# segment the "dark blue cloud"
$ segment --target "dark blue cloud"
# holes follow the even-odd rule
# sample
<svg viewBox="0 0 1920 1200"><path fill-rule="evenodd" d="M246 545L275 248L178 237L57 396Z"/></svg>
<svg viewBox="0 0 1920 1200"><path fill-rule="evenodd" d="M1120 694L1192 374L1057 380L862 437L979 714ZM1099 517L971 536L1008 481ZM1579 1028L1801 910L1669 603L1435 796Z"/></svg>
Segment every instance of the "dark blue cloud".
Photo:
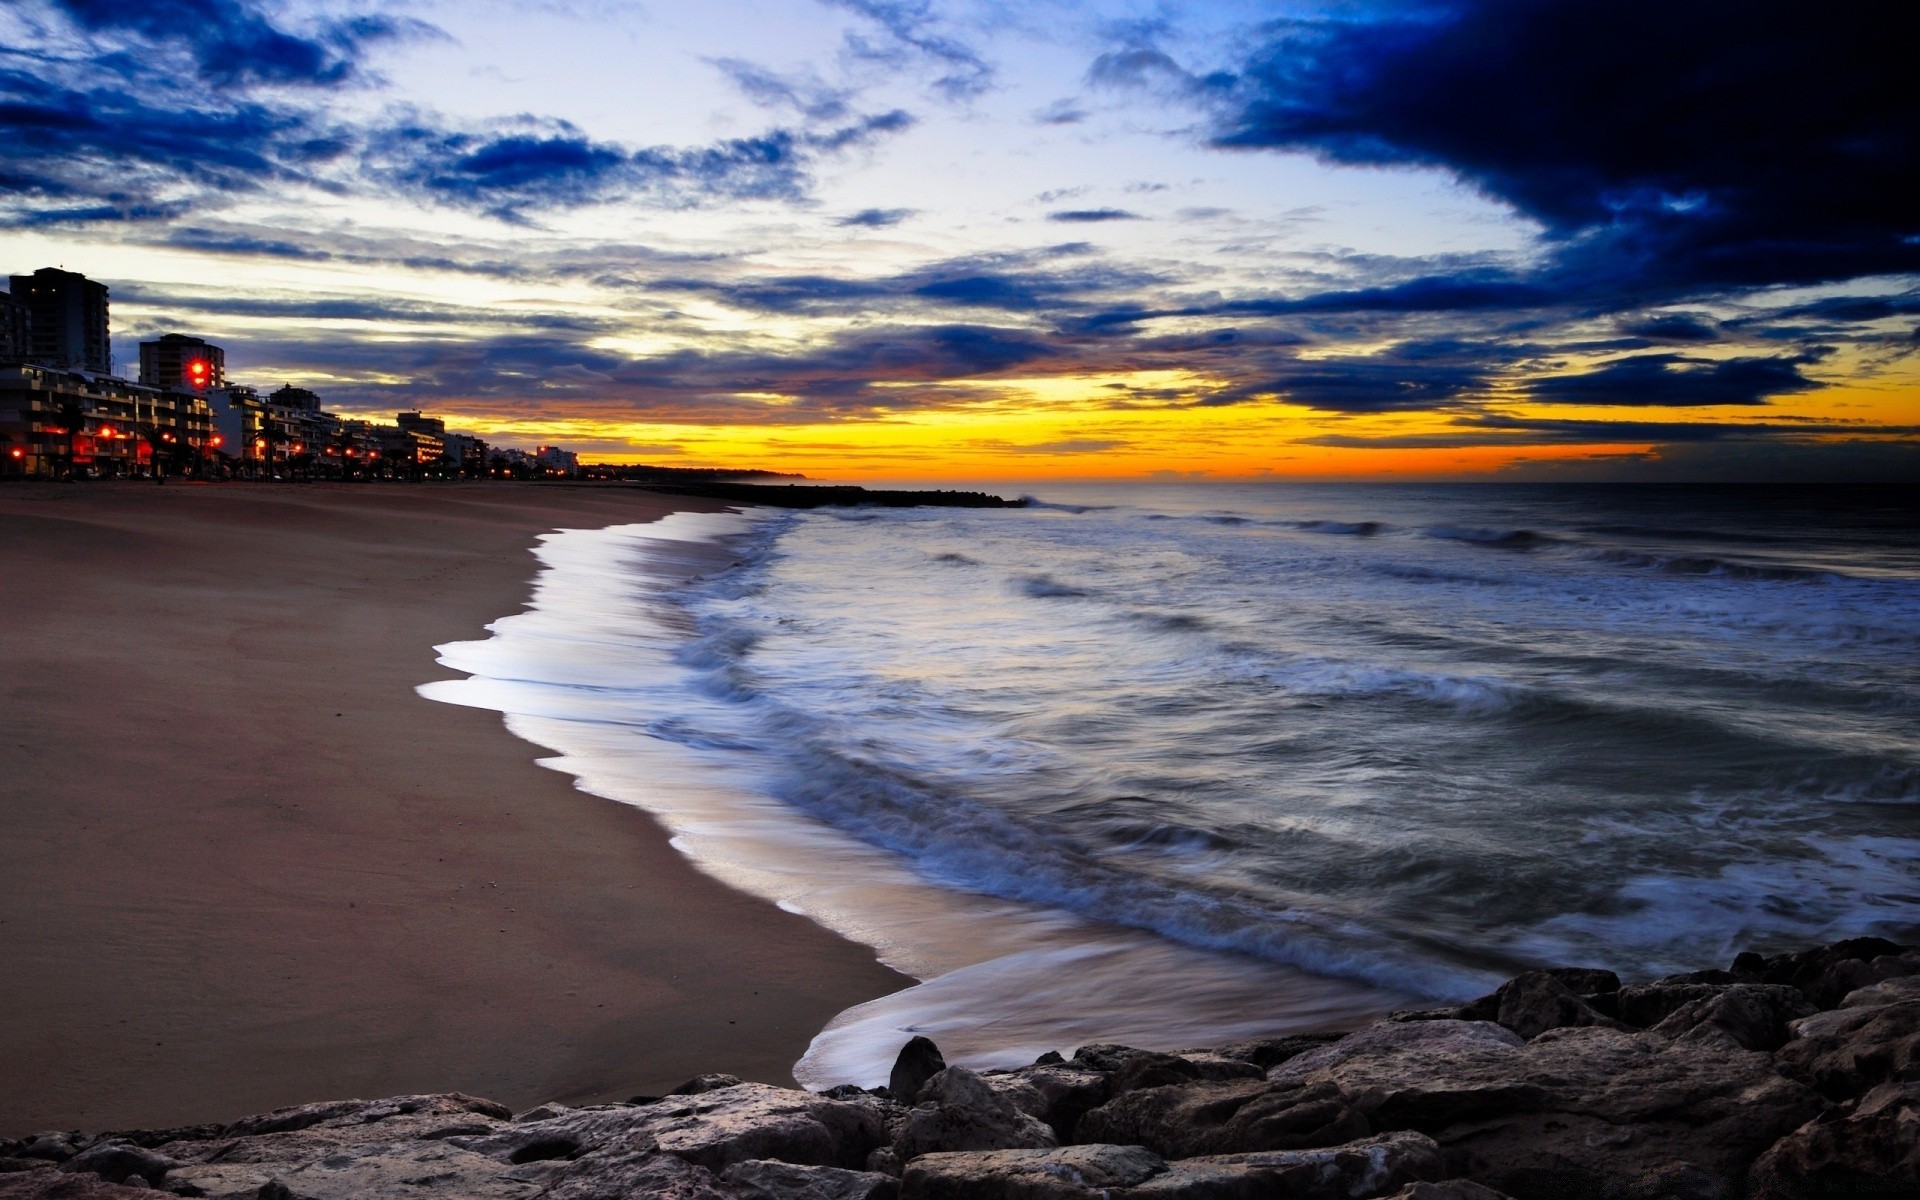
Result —
<svg viewBox="0 0 1920 1200"><path fill-rule="evenodd" d="M880 228L894 226L916 214L917 210L906 208L868 208L835 220L834 224L843 227L859 227Z"/></svg>
<svg viewBox="0 0 1920 1200"><path fill-rule="evenodd" d="M19 69L0 68L0 210L11 224L127 219L144 213L181 211L199 196L245 192L272 181L302 178L346 153L347 141L310 112L275 103L221 97L178 99L160 88L107 80L78 85Z"/></svg>
<svg viewBox="0 0 1920 1200"><path fill-rule="evenodd" d="M421 22L369 16L324 22L304 33L292 32L275 23L260 7L235 0L54 0L54 6L81 30L98 35L126 35L147 46L179 49L194 62L202 79L216 85L251 83L330 85L342 82L359 69L359 57L369 44L438 32Z"/></svg>
<svg viewBox="0 0 1920 1200"><path fill-rule="evenodd" d="M1376 17L1281 23L1274 38L1246 62L1217 144L1230 147L1304 150L1339 163L1443 167L1540 222L1559 247L1558 264L1589 282L1675 289L1831 280L1920 268L1920 211L1911 202L1910 180L1920 173L1920 89L1901 82L1911 71L1911 48L1920 42L1920 7L1867 3L1811 13L1790 0L1444 0L1432 5L1386 8Z"/></svg>
<svg viewBox="0 0 1920 1200"><path fill-rule="evenodd" d="M1825 355L1811 352L1788 356L1705 360L1674 354L1648 354L1622 359L1586 373L1535 378L1528 384L1528 393L1535 401L1562 404L1687 407L1718 405L1762 405L1775 396L1811 391L1826 385L1803 376L1800 369Z"/></svg>
<svg viewBox="0 0 1920 1200"><path fill-rule="evenodd" d="M1518 353L1509 347L1450 340L1403 342L1376 354L1305 358L1264 355L1257 360L1263 375L1200 400L1201 406L1217 406L1271 398L1322 411L1348 413L1381 413L1449 408L1486 390L1500 369Z"/></svg>
<svg viewBox="0 0 1920 1200"><path fill-rule="evenodd" d="M1653 341L1682 342L1707 342L1720 340L1720 332L1704 320L1683 314L1663 314L1655 316L1620 322L1620 329L1634 337Z"/></svg>
<svg viewBox="0 0 1920 1200"><path fill-rule="evenodd" d="M1067 210L1055 211L1047 214L1047 220L1066 223L1093 223L1142 219L1139 215L1130 211L1114 208Z"/></svg>
<svg viewBox="0 0 1920 1200"><path fill-rule="evenodd" d="M737 138L697 147L657 147L634 150L590 138L568 123L519 120L504 128L478 132L450 131L421 120L374 134L370 156L376 175L387 184L440 203L476 209L510 219L520 219L527 211L636 197L685 206L716 198L798 200L810 184L809 168L820 146L838 149L850 140L846 130L818 136L777 129L755 137ZM875 126L848 127L864 138Z"/></svg>

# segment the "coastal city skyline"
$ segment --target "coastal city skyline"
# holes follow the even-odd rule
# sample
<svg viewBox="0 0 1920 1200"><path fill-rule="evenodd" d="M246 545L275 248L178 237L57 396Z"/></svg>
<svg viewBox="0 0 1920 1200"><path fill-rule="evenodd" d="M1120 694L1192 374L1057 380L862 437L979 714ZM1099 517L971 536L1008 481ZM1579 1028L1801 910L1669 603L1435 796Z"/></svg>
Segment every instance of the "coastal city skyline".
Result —
<svg viewBox="0 0 1920 1200"><path fill-rule="evenodd" d="M391 422L329 412L316 392L286 382L272 392L227 377L225 348L196 336L171 331L138 343L136 377L122 371L112 340L111 289L103 282L55 267L9 277L10 290L0 294L0 478L204 478L308 479L573 477L579 474L578 455L559 446L540 445L532 451L489 444L417 409L395 413Z"/></svg>
<svg viewBox="0 0 1920 1200"><path fill-rule="evenodd" d="M134 340L183 329L235 348L235 370L319 391L351 414L431 407L492 442L564 442L599 460L766 467L828 478L1897 478L1916 461L1920 232L1900 184L1920 122L1892 60L1913 18L1888 11L1818 19L1789 4L1746 5L1723 21L1650 4L1401 3L1001 4L985 0L816 0L671 6L171 0L160 5L31 0L0 12L5 137L0 252L114 281L116 312Z"/></svg>

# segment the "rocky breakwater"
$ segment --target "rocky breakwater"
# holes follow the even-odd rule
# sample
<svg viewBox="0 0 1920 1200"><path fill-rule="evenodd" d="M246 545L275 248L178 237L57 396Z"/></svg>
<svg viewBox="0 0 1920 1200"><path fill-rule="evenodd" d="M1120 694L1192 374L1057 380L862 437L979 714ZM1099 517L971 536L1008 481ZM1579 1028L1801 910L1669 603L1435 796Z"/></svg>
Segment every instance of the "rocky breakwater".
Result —
<svg viewBox="0 0 1920 1200"><path fill-rule="evenodd" d="M1705 1200L1920 1196L1920 954L1878 939L1857 939L1790 956L1742 955L1732 966L1623 987L1610 972L1577 968L1529 972L1468 1006L1403 1014L1349 1034L1279 1037L1175 1055L1099 1044L1015 1070L980 1072L947 1066L925 1038L905 1047L887 1087L808 1093L707 1075L665 1097L578 1108L547 1105L516 1115L494 1102L456 1094L303 1105L223 1125L94 1135L47 1133L0 1145L0 1197L128 1200L138 1193L267 1200L682 1198L686 1200L1089 1200L1093 1197L1188 1200L1253 1198L1447 1200Z"/></svg>

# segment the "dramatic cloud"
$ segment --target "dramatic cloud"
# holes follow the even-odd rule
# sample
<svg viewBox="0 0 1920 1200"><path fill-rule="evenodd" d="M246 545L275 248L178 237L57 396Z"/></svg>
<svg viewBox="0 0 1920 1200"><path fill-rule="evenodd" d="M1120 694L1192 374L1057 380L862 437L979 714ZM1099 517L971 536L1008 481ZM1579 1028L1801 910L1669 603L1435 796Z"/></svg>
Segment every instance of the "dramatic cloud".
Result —
<svg viewBox="0 0 1920 1200"><path fill-rule="evenodd" d="M1862 4L1814 14L1791 0L1675 3L1664 0L1453 0L1435 5L1384 8L1378 16L1281 23L1277 36L1246 63L1218 142L1229 147L1304 150L1338 163L1443 167L1536 220L1560 246L1560 264L1591 276L1672 288L1833 280L1920 267L1920 220L1907 183L1920 169L1920 90L1904 83L1920 33L1920 8ZM1176 69L1138 57L1099 68L1132 79Z"/></svg>
<svg viewBox="0 0 1920 1200"><path fill-rule="evenodd" d="M201 80L222 86L251 83L331 85L344 81L359 69L358 59L366 47L377 42L438 34L432 27L420 22L376 16L324 21L298 33L281 27L259 8L236 0L56 0L48 6L64 14L78 29L110 39L123 38L136 44L136 52L176 55L192 61Z"/></svg>
<svg viewBox="0 0 1920 1200"><path fill-rule="evenodd" d="M1747 357L1713 361L1689 358L1674 354L1648 354L1622 359L1590 372L1537 378L1528 387L1532 398L1547 403L1574 404L1688 407L1716 405L1759 405L1776 396L1813 390L1824 385L1803 376L1799 368L1823 356L1814 353L1776 358Z"/></svg>
<svg viewBox="0 0 1920 1200"><path fill-rule="evenodd" d="M1046 218L1051 221L1069 223L1098 223L1102 222L1136 220L1141 219L1138 214L1125 210L1113 208L1099 208L1097 209L1063 210L1049 213Z"/></svg>

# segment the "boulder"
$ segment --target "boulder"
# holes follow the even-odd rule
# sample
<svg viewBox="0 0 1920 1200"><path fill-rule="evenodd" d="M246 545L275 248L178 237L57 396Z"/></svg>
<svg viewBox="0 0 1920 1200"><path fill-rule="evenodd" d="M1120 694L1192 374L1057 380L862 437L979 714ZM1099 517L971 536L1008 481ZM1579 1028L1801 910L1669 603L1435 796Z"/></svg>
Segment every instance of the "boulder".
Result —
<svg viewBox="0 0 1920 1200"><path fill-rule="evenodd" d="M1886 1004L1842 1008L1806 1017L1792 1023L1793 1039L1775 1055L1781 1070L1835 1099L1857 1097L1887 1080L1907 1077L1920 1066L1920 999Z"/></svg>
<svg viewBox="0 0 1920 1200"><path fill-rule="evenodd" d="M909 1164L902 1183L901 1200L1085 1200L1119 1194L1119 1190L1143 1183L1166 1170L1166 1162L1138 1146L1082 1145L1049 1149L1017 1149L1000 1151L931 1153Z"/></svg>
<svg viewBox="0 0 1920 1200"><path fill-rule="evenodd" d="M1863 1008L1912 1001L1920 1001L1920 974L1892 978L1860 988L1847 994L1840 1003L1840 1008Z"/></svg>
<svg viewBox="0 0 1920 1200"><path fill-rule="evenodd" d="M1602 1025L1612 1028L1625 1028L1616 1021L1598 1011L1564 982L1558 972L1534 971L1517 977L1497 991L1499 1003L1495 1016L1497 1023L1529 1040L1550 1029ZM1618 992L1618 980L1613 978L1613 991Z"/></svg>
<svg viewBox="0 0 1920 1200"><path fill-rule="evenodd" d="M1800 988L1819 1004L1821 998L1814 994L1823 990L1821 982L1838 964L1854 961L1869 963L1883 957L1901 958L1906 952L1906 947L1876 936L1849 939L1799 952L1762 957L1751 952L1738 956L1732 973L1743 981L1792 985ZM1828 1007L1839 1000L1843 991L1820 1007ZM1854 974L1850 969L1844 975Z"/></svg>
<svg viewBox="0 0 1920 1200"><path fill-rule="evenodd" d="M1505 1194L1469 1180L1455 1179L1437 1182L1419 1181L1410 1184L1386 1200L1513 1200Z"/></svg>
<svg viewBox="0 0 1920 1200"><path fill-rule="evenodd" d="M724 1187L710 1171L677 1157L643 1147L612 1145L581 1158L570 1165L538 1194L540 1200L628 1200L642 1196L650 1200L737 1200L736 1194ZM466 1200L464 1192L451 1194Z"/></svg>
<svg viewBox="0 0 1920 1200"><path fill-rule="evenodd" d="M1111 1095L1107 1074L1061 1061L1057 1064L1044 1064L1020 1069L1007 1075L985 1077L990 1086L1004 1094L1017 1107L1049 1125L1062 1143L1074 1139L1077 1123L1083 1114L1106 1101ZM1034 1107L1035 1095L1040 1106Z"/></svg>
<svg viewBox="0 0 1920 1200"><path fill-rule="evenodd" d="M1645 1028L1655 1026L1677 1010L1694 1001L1712 998L1724 990L1728 983L1676 982L1663 980L1650 983L1627 986L1620 991L1617 998L1618 1018L1629 1026Z"/></svg>
<svg viewBox="0 0 1920 1200"><path fill-rule="evenodd" d="M1081 1117L1075 1135L1080 1140L1143 1145L1168 1158L1185 1158L1208 1154L1327 1147L1367 1136L1374 1131L1336 1086L1326 1083L1241 1081L1139 1090L1120 1096Z"/></svg>
<svg viewBox="0 0 1920 1200"><path fill-rule="evenodd" d="M1377 1025L1271 1069L1267 1083L1204 1084L1130 1092L1083 1116L1078 1133L1083 1139L1139 1143L1169 1158L1341 1143L1362 1134L1410 1130L1431 1136L1456 1157L1469 1177L1518 1197L1599 1194L1661 1172L1698 1172L1716 1187L1735 1187L1755 1157L1820 1111L1819 1097L1777 1073L1767 1055L1742 1049L1727 1039L1673 1040L1651 1033L1625 1033L1602 1026L1551 1029L1526 1042L1502 1026L1481 1022L1437 1021Z"/></svg>
<svg viewBox="0 0 1920 1200"><path fill-rule="evenodd" d="M136 1176L149 1185L159 1185L169 1170L180 1165L176 1160L147 1149L127 1143L115 1142L97 1142L60 1165L57 1170L70 1173L92 1173L114 1183L125 1183Z"/></svg>
<svg viewBox="0 0 1920 1200"><path fill-rule="evenodd" d="M1715 990L1714 994L1687 1002L1653 1026L1652 1032L1672 1038L1722 1036L1744 1049L1770 1052L1783 1046L1790 1036L1789 1023L1817 1011L1801 990L1785 985L1736 984Z"/></svg>
<svg viewBox="0 0 1920 1200"><path fill-rule="evenodd" d="M287 1107L265 1114L243 1118L224 1127L219 1135L223 1140L302 1130L319 1126L335 1127L372 1124L403 1116L477 1115L496 1120L511 1120L512 1112L499 1103L459 1093L404 1096L375 1101L353 1100L335 1101Z"/></svg>
<svg viewBox="0 0 1920 1200"><path fill-rule="evenodd" d="M1840 1107L1800 1127L1774 1145L1754 1166L1749 1194L1756 1200L1817 1200L1828 1197L1892 1200L1920 1195L1920 1081L1879 1085L1854 1105Z"/></svg>
<svg viewBox="0 0 1920 1200"><path fill-rule="evenodd" d="M1438 1179L1445 1174L1444 1154L1432 1140L1416 1133L1396 1133L1324 1149L1256 1152L1191 1158L1167 1164L1167 1169L1138 1185L1112 1191L1112 1196L1162 1200L1267 1200L1275 1196L1292 1200L1340 1200L1384 1196L1414 1181Z"/></svg>
<svg viewBox="0 0 1920 1200"><path fill-rule="evenodd" d="M744 1081L730 1074L716 1073L698 1075L668 1092L669 1096L696 1095L738 1085Z"/></svg>
<svg viewBox="0 0 1920 1200"><path fill-rule="evenodd" d="M436 1141L361 1146L274 1171L257 1193L261 1200L396 1200L436 1192L469 1200L516 1200L540 1190L537 1183L508 1176L497 1162L478 1154Z"/></svg>
<svg viewBox="0 0 1920 1200"><path fill-rule="evenodd" d="M721 1182L742 1200L895 1200L899 1191L899 1180L887 1174L850 1171L832 1167L804 1166L765 1160L752 1160L731 1165L722 1173Z"/></svg>
<svg viewBox="0 0 1920 1200"><path fill-rule="evenodd" d="M1337 1041L1348 1035L1343 1032L1323 1032L1277 1036L1248 1040L1219 1048L1216 1053L1222 1056L1249 1062L1264 1071L1301 1054Z"/></svg>
<svg viewBox="0 0 1920 1200"><path fill-rule="evenodd" d="M889 1077L888 1088L893 1097L903 1104L911 1105L916 1103L920 1090L926 1082L945 1069L947 1064L934 1042L923 1036L915 1036L900 1051Z"/></svg>
<svg viewBox="0 0 1920 1200"><path fill-rule="evenodd" d="M114 1184L94 1174L72 1174L43 1170L0 1176L0 1200L153 1200L156 1194L142 1179L132 1185Z"/></svg>
<svg viewBox="0 0 1920 1200"><path fill-rule="evenodd" d="M739 1160L772 1159L799 1164L859 1168L885 1137L885 1124L874 1104L834 1100L801 1091L747 1082L689 1096L669 1097L645 1106L595 1106L573 1110L553 1119L504 1125L483 1136L449 1138L455 1145L510 1164L579 1157L609 1145L650 1146L716 1172Z"/></svg>
<svg viewBox="0 0 1920 1200"><path fill-rule="evenodd" d="M1053 1147L1059 1143L1054 1131L1042 1121L1020 1110L972 1071L953 1066L933 1077L920 1091L924 1102L909 1111L894 1133L892 1148L906 1164L927 1153Z"/></svg>
<svg viewBox="0 0 1920 1200"><path fill-rule="evenodd" d="M49 1131L30 1135L24 1139L7 1143L6 1149L9 1157L39 1160L52 1163L65 1162L85 1148L87 1140L77 1132Z"/></svg>

